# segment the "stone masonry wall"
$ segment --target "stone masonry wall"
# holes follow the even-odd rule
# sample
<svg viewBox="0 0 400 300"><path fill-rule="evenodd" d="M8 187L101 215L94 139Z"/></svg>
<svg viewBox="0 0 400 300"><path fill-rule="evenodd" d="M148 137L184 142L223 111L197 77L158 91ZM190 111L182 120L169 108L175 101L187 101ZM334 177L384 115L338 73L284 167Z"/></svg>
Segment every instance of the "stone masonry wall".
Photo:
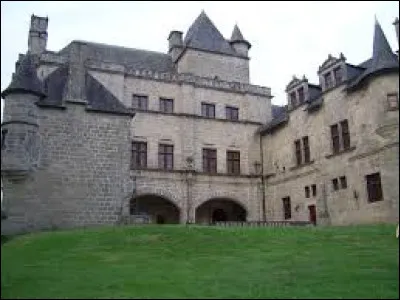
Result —
<svg viewBox="0 0 400 300"><path fill-rule="evenodd" d="M132 197L133 183L129 176L130 149L129 136L131 117L86 112L83 105L67 104L67 110L40 109L40 133L41 139L40 160L38 169L22 182L3 178L4 192L4 207L8 214L8 219L2 223L2 233L18 232L27 230L46 229L57 227L84 226L99 224L113 224L117 222L124 199Z"/></svg>

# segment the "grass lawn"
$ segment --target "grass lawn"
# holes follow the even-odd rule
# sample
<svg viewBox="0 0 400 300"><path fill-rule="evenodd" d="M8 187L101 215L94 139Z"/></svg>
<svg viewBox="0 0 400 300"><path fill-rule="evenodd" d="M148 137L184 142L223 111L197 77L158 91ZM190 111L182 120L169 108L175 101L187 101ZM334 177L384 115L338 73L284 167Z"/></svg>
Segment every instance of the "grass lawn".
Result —
<svg viewBox="0 0 400 300"><path fill-rule="evenodd" d="M399 298L399 242L395 237L395 225L356 226L352 227L256 228L225 228L169 225L161 226L151 225L140 227L109 227L93 229L39 233L16 237L1 245L1 298L204 298L394 298Z"/></svg>

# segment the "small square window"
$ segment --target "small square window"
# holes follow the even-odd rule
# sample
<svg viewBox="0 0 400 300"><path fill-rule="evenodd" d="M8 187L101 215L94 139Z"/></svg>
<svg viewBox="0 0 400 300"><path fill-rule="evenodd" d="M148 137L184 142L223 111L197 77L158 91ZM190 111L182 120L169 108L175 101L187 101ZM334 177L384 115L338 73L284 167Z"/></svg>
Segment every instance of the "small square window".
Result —
<svg viewBox="0 0 400 300"><path fill-rule="evenodd" d="M387 94L388 110L397 110L399 109L399 105L398 94L396 93L389 93L391 94Z"/></svg>
<svg viewBox="0 0 400 300"><path fill-rule="evenodd" d="M316 186L314 183L311 187L312 187L312 196L316 196L317 195L317 191Z"/></svg>
<svg viewBox="0 0 400 300"><path fill-rule="evenodd" d="M339 189L339 185L337 177L336 179L335 177L332 181L333 186L333 190L335 190L335 191Z"/></svg>
<svg viewBox="0 0 400 300"><path fill-rule="evenodd" d="M344 189L348 188L347 187L347 181L345 176L341 176L343 177L340 177L341 188Z"/></svg>
<svg viewBox="0 0 400 300"><path fill-rule="evenodd" d="M306 198L310 198L310 188L311 187L307 186L305 188L305 196Z"/></svg>

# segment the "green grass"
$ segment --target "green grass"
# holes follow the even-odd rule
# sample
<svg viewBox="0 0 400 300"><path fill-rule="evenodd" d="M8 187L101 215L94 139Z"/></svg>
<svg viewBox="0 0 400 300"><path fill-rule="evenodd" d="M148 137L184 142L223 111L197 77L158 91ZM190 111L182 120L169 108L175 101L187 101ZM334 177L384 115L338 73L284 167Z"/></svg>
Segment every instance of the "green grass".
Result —
<svg viewBox="0 0 400 300"><path fill-rule="evenodd" d="M1 258L1 298L212 298L399 298L399 245L395 235L395 225L383 225L345 227L271 228L230 228L171 226L125 227L109 227L93 229L39 233L15 237L2 245Z"/></svg>

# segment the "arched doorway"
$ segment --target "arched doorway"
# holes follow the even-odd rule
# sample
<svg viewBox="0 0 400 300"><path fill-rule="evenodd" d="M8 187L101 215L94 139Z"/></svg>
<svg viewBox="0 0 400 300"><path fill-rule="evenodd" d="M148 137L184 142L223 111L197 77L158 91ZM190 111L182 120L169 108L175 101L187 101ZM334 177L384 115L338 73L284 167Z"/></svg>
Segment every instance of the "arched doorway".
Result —
<svg viewBox="0 0 400 300"><path fill-rule="evenodd" d="M233 221L246 221L247 213L246 209L241 205L231 199L225 198L213 198L200 205L196 210L196 223L203 224L211 224L216 222Z"/></svg>
<svg viewBox="0 0 400 300"><path fill-rule="evenodd" d="M162 224L178 224L180 219L180 212L178 207L169 200L161 196L155 195L142 195L131 199L130 204L130 215L140 217L142 216L150 220L151 223Z"/></svg>

